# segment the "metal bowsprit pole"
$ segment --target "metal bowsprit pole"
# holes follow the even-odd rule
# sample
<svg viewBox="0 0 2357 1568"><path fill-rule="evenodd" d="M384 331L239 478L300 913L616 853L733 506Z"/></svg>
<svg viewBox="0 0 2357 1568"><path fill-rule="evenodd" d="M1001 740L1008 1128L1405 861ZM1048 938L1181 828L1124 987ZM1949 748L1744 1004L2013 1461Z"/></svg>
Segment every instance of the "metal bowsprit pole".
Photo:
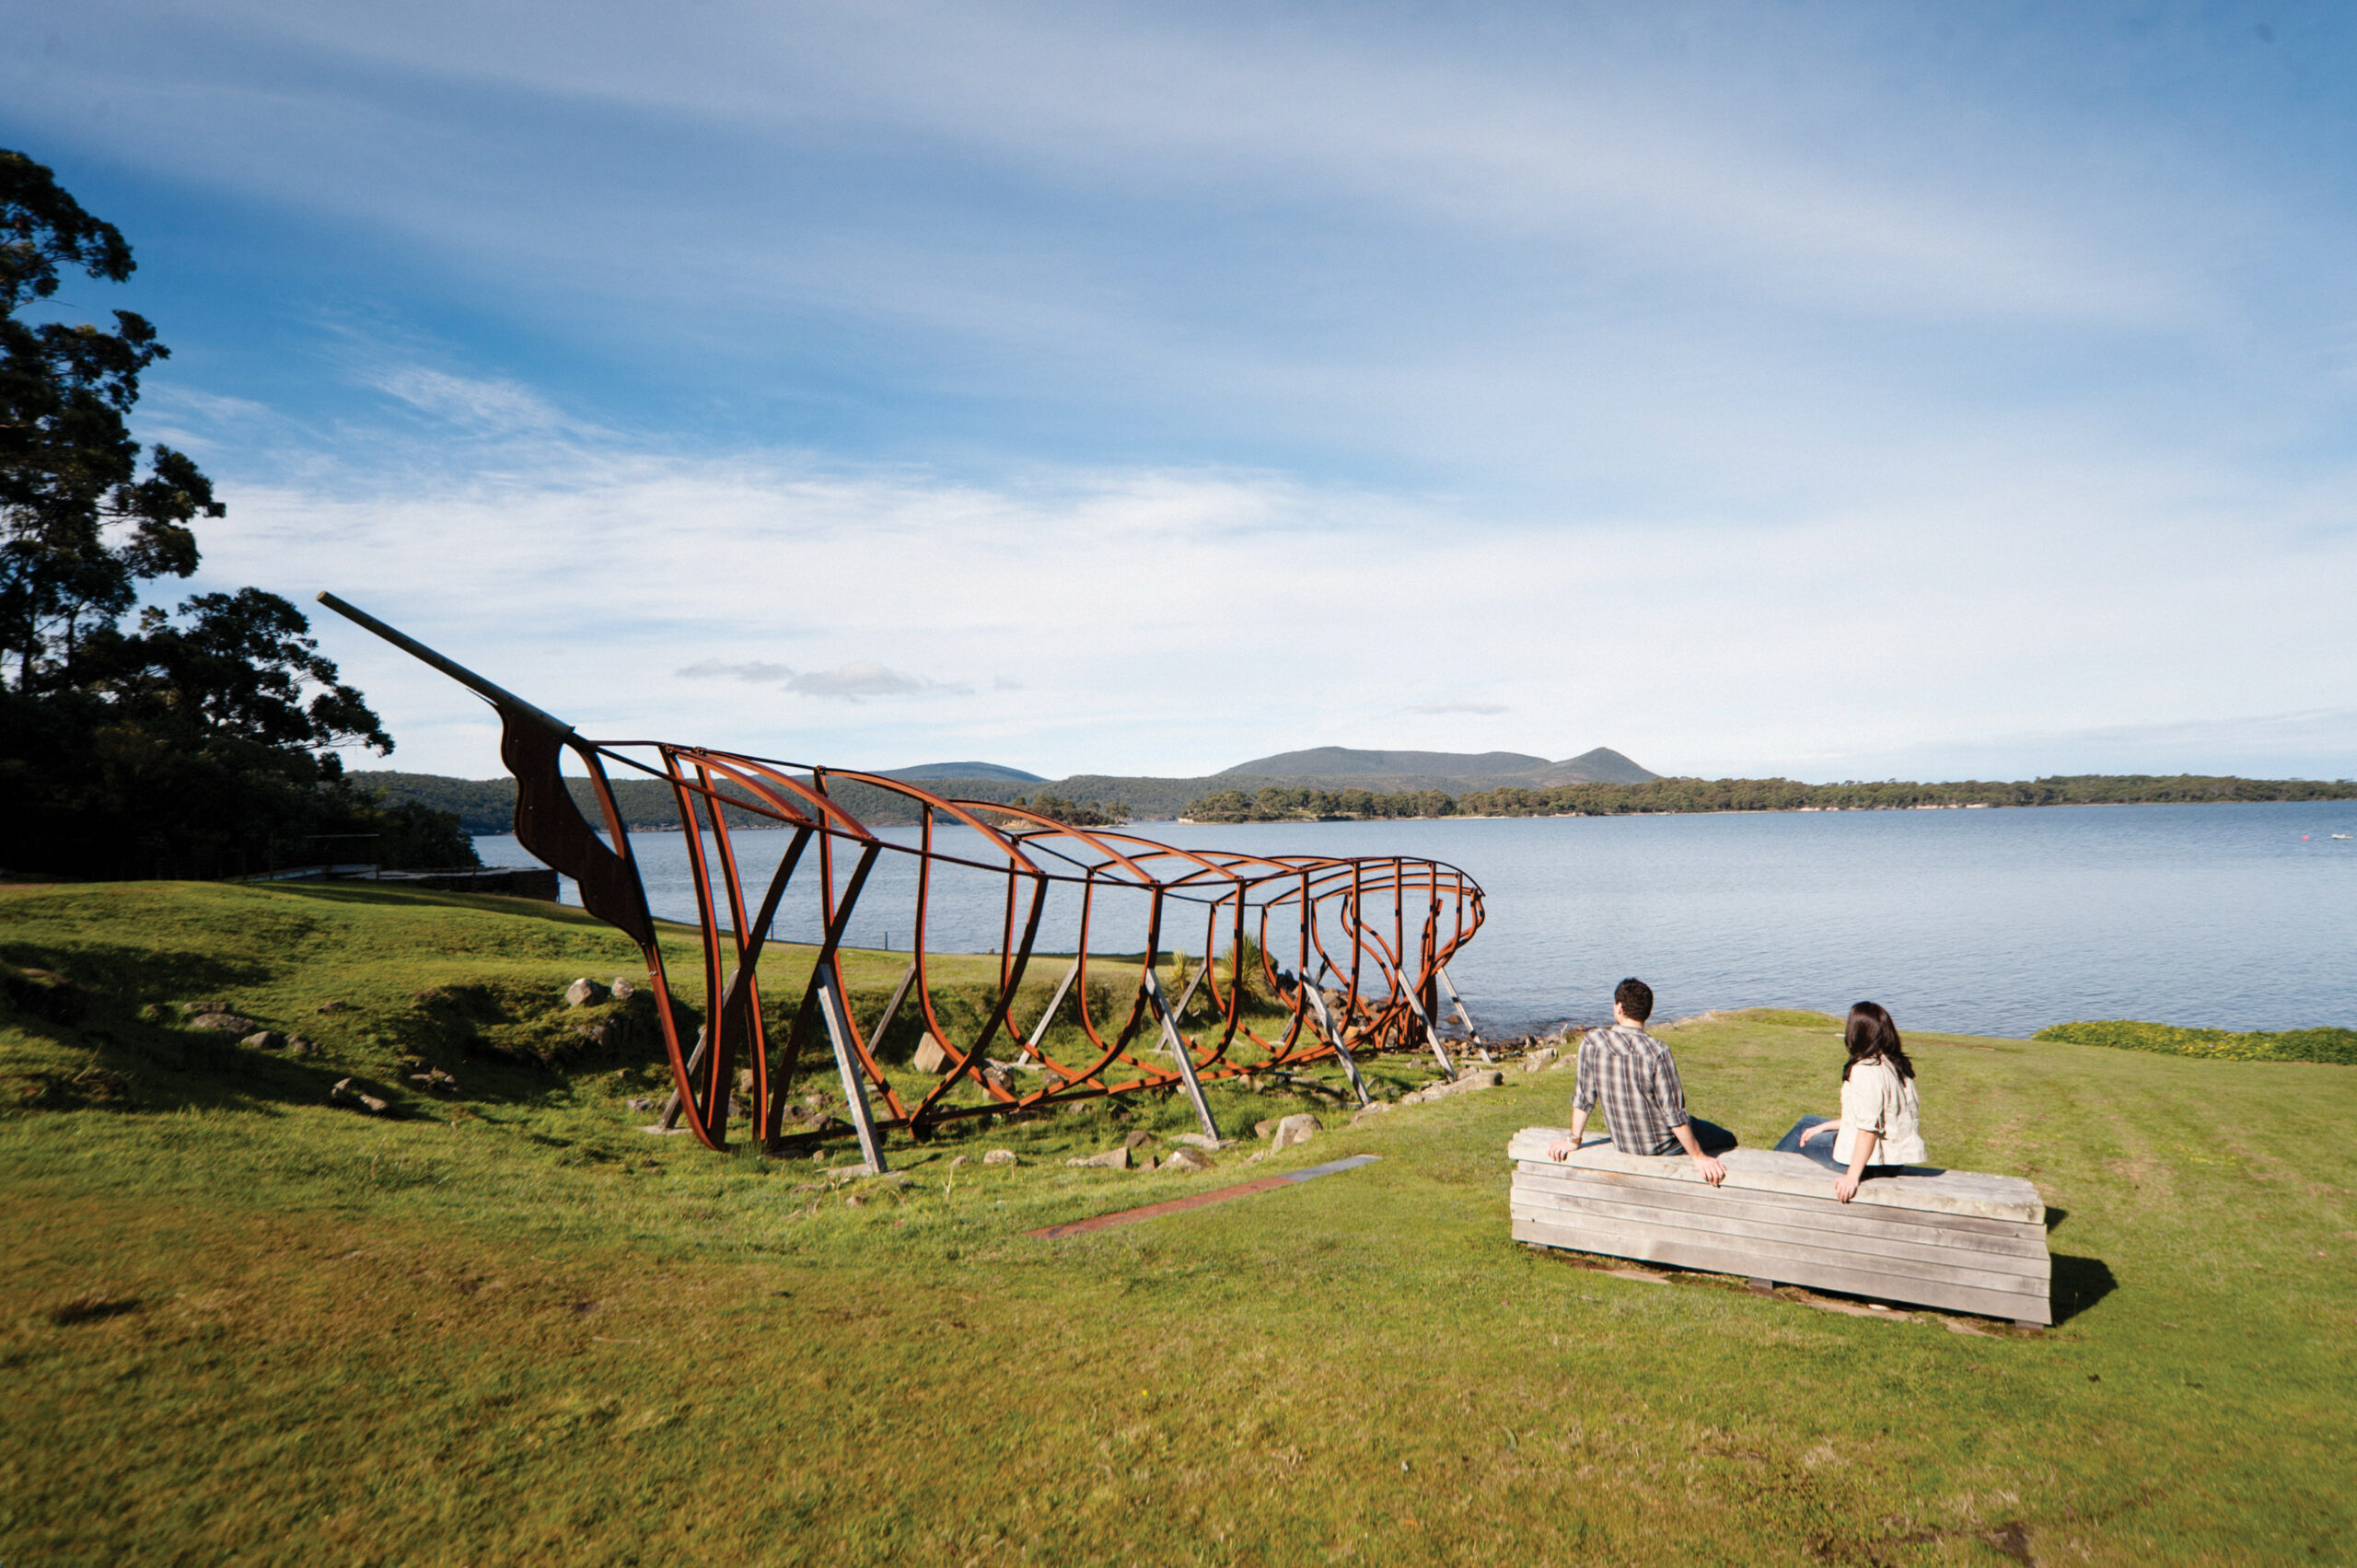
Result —
<svg viewBox="0 0 2357 1568"><path fill-rule="evenodd" d="M1144 979L1145 993L1155 1011L1167 1045L1176 1060L1185 1088L1200 1120L1204 1133L1216 1144L1221 1140L1221 1134L1196 1073L1191 1054L1181 1037L1163 993L1157 977L1149 967Z"/></svg>

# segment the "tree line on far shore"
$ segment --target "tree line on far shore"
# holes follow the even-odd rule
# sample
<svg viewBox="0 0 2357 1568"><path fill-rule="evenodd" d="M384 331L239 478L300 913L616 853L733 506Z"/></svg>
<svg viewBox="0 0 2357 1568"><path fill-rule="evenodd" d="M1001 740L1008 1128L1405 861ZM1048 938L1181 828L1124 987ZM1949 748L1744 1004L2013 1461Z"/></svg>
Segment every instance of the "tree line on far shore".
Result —
<svg viewBox="0 0 2357 1568"><path fill-rule="evenodd" d="M2121 804L2254 802L2357 799L2357 780L2259 780L2208 775L2060 775L2028 781L1928 783L1891 781L1811 784L1787 779L1664 778L1635 784L1582 784L1544 789L1507 788L1467 792L1453 797L1438 790L1379 793L1364 790L1269 787L1253 794L1229 790L1202 796L1187 806L1183 816L1196 821L1349 820L1448 817L1540 817L1743 811L1869 810Z"/></svg>

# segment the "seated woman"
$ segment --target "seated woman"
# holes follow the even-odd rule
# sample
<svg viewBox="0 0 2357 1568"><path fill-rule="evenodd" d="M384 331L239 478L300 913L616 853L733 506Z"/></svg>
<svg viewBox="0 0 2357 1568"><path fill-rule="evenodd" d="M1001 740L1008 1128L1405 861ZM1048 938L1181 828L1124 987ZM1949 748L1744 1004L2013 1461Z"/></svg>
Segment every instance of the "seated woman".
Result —
<svg viewBox="0 0 2357 1568"><path fill-rule="evenodd" d="M1780 1152L1800 1153L1839 1173L1833 1191L1841 1202L1851 1202L1864 1178L1928 1159L1919 1129L1919 1105L1914 1070L1889 1014L1876 1003L1860 1002L1851 1009L1844 1034L1848 1059L1843 1069L1839 1121L1817 1116L1803 1116L1776 1146Z"/></svg>

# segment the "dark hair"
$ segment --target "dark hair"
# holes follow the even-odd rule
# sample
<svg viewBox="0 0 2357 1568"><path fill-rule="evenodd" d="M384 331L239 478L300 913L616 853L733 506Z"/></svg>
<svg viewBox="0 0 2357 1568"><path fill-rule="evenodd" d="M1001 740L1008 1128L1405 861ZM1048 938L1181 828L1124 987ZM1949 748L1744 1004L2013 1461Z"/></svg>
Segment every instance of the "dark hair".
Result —
<svg viewBox="0 0 2357 1568"><path fill-rule="evenodd" d="M1915 1070L1904 1050L1900 1037L1888 1013L1881 1005L1867 1000L1852 1005L1845 1028L1845 1043L1848 1054L1841 1075L1845 1083L1852 1068L1863 1062L1879 1059L1888 1063L1903 1080L1915 1077Z"/></svg>
<svg viewBox="0 0 2357 1568"><path fill-rule="evenodd" d="M1642 1024L1648 1020L1654 1005L1654 993L1645 982L1633 977L1623 980L1615 990L1614 1001L1628 1016Z"/></svg>

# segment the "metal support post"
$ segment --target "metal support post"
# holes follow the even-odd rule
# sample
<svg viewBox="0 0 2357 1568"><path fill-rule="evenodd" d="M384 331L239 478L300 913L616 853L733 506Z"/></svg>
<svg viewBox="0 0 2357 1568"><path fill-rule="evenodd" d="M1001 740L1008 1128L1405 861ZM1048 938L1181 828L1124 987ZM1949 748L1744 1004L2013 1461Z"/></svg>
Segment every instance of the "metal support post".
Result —
<svg viewBox="0 0 2357 1568"><path fill-rule="evenodd" d="M912 958L877 1021L869 1033L868 1038L872 1049L881 1051L885 1033L896 1018L898 1012L911 991L917 975L917 962Z"/></svg>
<svg viewBox="0 0 2357 1568"><path fill-rule="evenodd" d="M1027 1060L1038 1057L1038 1047L1063 1000L1080 972L1080 960L1076 956L1057 988L1047 1008L1040 1016L1022 1048L1022 1058Z"/></svg>
<svg viewBox="0 0 2357 1568"><path fill-rule="evenodd" d="M830 1040L848 1110L855 1131L868 1174L883 1174L888 1167L867 1100L864 1074L853 1047L850 1021L842 1000L835 986L831 964L821 963L813 982L818 986L819 1008Z"/></svg>
<svg viewBox="0 0 2357 1568"><path fill-rule="evenodd" d="M682 1109L682 1101L679 1091L675 1086L666 1104L656 1125L666 1133L675 1129ZM691 1080L703 1060L707 1046L708 1028L700 1027L686 1064L687 1073Z"/></svg>
<svg viewBox="0 0 2357 1568"><path fill-rule="evenodd" d="M1320 1031L1332 1047L1346 1074L1349 1082L1363 1109L1372 1102L1353 1059L1343 1041L1340 1030L1335 1025L1321 992L1314 987L1305 984L1302 988L1317 1018Z"/></svg>
<svg viewBox="0 0 2357 1568"><path fill-rule="evenodd" d="M1441 1038L1411 990L1403 990L1400 994L1402 999L1424 1029L1432 1051L1447 1078L1453 1082L1458 1075L1457 1072L1444 1048Z"/></svg>
<svg viewBox="0 0 2357 1568"><path fill-rule="evenodd" d="M1191 1054L1180 1035L1162 991L1158 979L1150 968L1145 971L1144 985L1145 993L1156 1015L1166 1043L1175 1059L1187 1093L1197 1113L1204 1133L1216 1143L1221 1140L1221 1134L1197 1076Z"/></svg>

